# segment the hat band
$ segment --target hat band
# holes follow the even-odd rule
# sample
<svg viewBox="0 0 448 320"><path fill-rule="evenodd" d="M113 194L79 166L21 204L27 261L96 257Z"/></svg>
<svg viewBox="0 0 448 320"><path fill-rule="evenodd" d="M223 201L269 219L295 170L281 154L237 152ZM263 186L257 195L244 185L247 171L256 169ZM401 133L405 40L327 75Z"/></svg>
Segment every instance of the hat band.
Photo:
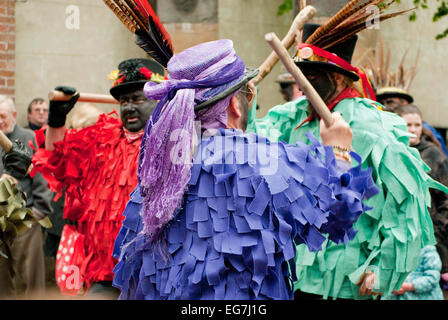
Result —
<svg viewBox="0 0 448 320"><path fill-rule="evenodd" d="M365 97L368 97L373 100L377 100L375 94L366 74L361 70L353 66L345 60L330 52L310 44L302 43L298 43L298 50L297 57L300 57L300 53L304 48L308 48L312 49L308 51L312 54L306 54L304 57L308 56L310 59L305 58L306 60L315 61L320 61L334 64L348 71L356 73L360 78ZM326 59L327 61L318 58L318 57Z"/></svg>

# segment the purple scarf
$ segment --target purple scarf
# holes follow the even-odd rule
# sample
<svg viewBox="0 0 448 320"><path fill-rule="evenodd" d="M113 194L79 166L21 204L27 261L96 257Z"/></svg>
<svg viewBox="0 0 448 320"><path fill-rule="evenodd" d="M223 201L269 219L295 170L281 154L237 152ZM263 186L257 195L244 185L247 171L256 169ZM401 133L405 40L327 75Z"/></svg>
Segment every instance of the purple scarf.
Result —
<svg viewBox="0 0 448 320"><path fill-rule="evenodd" d="M226 110L232 95L220 101L213 106L200 111L195 115L194 106L213 97L223 91L236 82L244 75L245 67L244 63L235 53L232 40L219 40L201 44L183 51L179 54L172 57L168 64L169 79L160 85L150 82L145 85L144 92L147 98L160 100L146 126L140 151L138 173L140 189L143 199L142 214L144 226L143 234L148 235L152 242L160 236L164 226L172 220L176 211L182 204L184 194L187 190L191 172L194 129L194 121L201 121L201 129L212 129L225 128L227 124L227 115Z"/></svg>

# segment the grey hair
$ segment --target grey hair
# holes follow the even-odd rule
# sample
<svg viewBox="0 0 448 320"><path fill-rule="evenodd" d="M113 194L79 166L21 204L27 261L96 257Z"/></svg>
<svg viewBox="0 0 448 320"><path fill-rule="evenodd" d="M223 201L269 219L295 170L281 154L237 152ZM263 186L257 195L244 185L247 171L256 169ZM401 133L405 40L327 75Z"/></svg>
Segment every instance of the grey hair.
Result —
<svg viewBox="0 0 448 320"><path fill-rule="evenodd" d="M10 96L4 95L0 95L0 104L6 103L10 108L11 112L12 113L16 112L16 108L14 102Z"/></svg>

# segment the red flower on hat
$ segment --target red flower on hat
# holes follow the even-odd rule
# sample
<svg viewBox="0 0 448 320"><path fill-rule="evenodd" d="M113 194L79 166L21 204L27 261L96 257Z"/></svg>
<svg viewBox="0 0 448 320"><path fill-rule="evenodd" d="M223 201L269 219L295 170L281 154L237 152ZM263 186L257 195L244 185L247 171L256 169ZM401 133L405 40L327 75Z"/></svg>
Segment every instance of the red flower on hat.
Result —
<svg viewBox="0 0 448 320"><path fill-rule="evenodd" d="M140 67L140 73L143 74L149 81L151 78L153 73L147 68L146 67L142 67L141 69Z"/></svg>
<svg viewBox="0 0 448 320"><path fill-rule="evenodd" d="M119 84L123 83L126 78L126 76L124 75L122 76L118 79L115 81L114 86L115 86Z"/></svg>

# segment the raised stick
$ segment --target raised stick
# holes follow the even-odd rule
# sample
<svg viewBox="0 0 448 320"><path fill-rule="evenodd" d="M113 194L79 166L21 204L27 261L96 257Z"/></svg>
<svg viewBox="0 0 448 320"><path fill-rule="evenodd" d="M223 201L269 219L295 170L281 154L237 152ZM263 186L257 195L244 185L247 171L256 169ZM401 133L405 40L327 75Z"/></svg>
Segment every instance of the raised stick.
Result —
<svg viewBox="0 0 448 320"><path fill-rule="evenodd" d="M281 42L284 48L289 49L295 41L296 35L297 30L302 30L305 23L315 16L316 10L313 6L307 6L302 10L300 11L294 20L292 24L290 29L285 37ZM259 66L259 73L251 82L255 85L259 84L271 71L278 61L278 57L276 53L272 52L263 63Z"/></svg>
<svg viewBox="0 0 448 320"><path fill-rule="evenodd" d="M308 100L317 113L323 120L326 126L329 127L332 125L333 121L330 111L325 103L310 83L303 74L299 68L298 68L286 49L282 44L278 38L275 33L269 33L265 35L265 39L275 52L276 53L288 72L293 76L300 89L304 92Z"/></svg>
<svg viewBox="0 0 448 320"><path fill-rule="evenodd" d="M99 94L85 93L80 93L80 96L78 102L102 103L107 104L119 104L119 103L115 98L110 95ZM64 94L65 93L58 91L54 90L49 92L48 99L51 101L69 101L72 96Z"/></svg>

